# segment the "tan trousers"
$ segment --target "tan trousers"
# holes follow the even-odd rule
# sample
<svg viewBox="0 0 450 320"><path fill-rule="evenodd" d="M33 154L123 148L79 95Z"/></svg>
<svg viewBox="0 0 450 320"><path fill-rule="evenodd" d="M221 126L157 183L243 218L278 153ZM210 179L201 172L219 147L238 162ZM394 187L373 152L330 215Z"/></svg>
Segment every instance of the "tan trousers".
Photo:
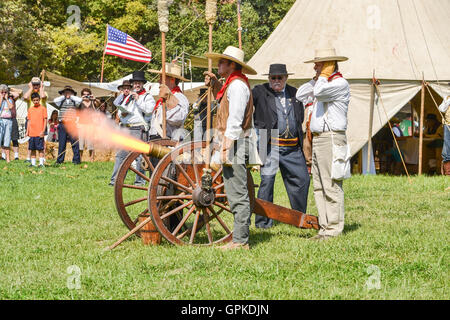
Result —
<svg viewBox="0 0 450 320"><path fill-rule="evenodd" d="M344 132L340 133L326 132L313 137L312 158L312 171L314 192L315 202L317 207L320 227L319 235L337 236L341 234L344 228L344 193L342 181L336 181L331 179L332 152L332 134L334 134L334 143L337 145L346 145L346 136Z"/></svg>

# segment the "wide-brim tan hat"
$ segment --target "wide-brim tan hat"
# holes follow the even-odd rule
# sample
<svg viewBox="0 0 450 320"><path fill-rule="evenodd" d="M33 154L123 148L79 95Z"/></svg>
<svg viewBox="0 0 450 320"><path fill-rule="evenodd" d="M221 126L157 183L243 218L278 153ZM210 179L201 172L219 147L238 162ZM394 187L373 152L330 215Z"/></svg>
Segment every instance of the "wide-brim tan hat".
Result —
<svg viewBox="0 0 450 320"><path fill-rule="evenodd" d="M182 70L180 65L173 63L166 63L166 69L165 67L166 75L173 78L176 78L180 80L185 82L189 82L190 80L183 77L182 74ZM162 68L161 70L157 70L151 69L147 71L151 72L149 73L162 74Z"/></svg>
<svg viewBox="0 0 450 320"><path fill-rule="evenodd" d="M238 48L232 46L228 46L222 54L216 53L206 53L205 56L212 59L213 63L217 63L220 59L226 59L234 62L242 66L242 72L246 74L252 75L256 75L257 73L255 70L244 62L244 58L245 54L244 51Z"/></svg>
<svg viewBox="0 0 450 320"><path fill-rule="evenodd" d="M319 62L334 61L338 61L342 62L348 60L348 57L343 56L339 56L336 54L336 50L333 48L327 48L325 49L316 49L315 52L315 58L311 60L306 61L303 63L314 63Z"/></svg>

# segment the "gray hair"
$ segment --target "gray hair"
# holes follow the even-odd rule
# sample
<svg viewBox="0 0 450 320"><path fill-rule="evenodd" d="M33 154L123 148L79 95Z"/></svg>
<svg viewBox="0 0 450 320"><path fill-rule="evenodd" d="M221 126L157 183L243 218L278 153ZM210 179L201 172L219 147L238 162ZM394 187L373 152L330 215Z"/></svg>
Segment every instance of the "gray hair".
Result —
<svg viewBox="0 0 450 320"><path fill-rule="evenodd" d="M1 91L5 91L9 92L9 87L5 84L0 84L0 93Z"/></svg>

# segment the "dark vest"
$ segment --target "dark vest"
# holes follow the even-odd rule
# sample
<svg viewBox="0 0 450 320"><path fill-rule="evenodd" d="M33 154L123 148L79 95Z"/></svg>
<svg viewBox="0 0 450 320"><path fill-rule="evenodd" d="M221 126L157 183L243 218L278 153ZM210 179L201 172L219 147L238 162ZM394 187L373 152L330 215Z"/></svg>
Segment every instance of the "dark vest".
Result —
<svg viewBox="0 0 450 320"><path fill-rule="evenodd" d="M271 136L270 130L274 129L278 129L279 117L278 117L275 93L270 87L269 83L264 84L255 86L252 91L253 97L253 102L255 110L254 115L254 122L255 128L268 130L267 137L267 143L270 144ZM292 107L295 119L297 136L299 137L300 145L302 145L303 137L302 125L304 118L304 107L302 103L295 98L297 89L286 84L286 95L291 98Z"/></svg>

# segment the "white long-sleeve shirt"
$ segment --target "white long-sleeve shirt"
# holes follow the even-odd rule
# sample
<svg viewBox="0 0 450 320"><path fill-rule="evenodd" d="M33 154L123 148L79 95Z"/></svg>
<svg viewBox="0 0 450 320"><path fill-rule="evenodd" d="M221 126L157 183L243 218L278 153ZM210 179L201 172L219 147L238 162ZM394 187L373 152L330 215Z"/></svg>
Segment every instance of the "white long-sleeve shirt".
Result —
<svg viewBox="0 0 450 320"><path fill-rule="evenodd" d="M250 98L250 91L246 83L241 80L236 80L231 82L231 83L227 89L227 96L229 103L229 114L227 122L227 127L224 134L226 137L232 140L237 140L244 137L248 135L248 133L245 133L242 128L242 124L244 119L245 113L246 108Z"/></svg>
<svg viewBox="0 0 450 320"><path fill-rule="evenodd" d="M306 105L314 100L310 127L312 132L319 133L330 130L335 131L345 131L347 128L347 115L350 98L350 87L347 81L343 78L337 78L330 82L329 83L327 77L319 77L317 81L312 80L306 83L299 88L295 97L305 105ZM325 124L325 114L328 108L327 120ZM327 123L330 127L328 129Z"/></svg>
<svg viewBox="0 0 450 320"><path fill-rule="evenodd" d="M182 127L183 127L185 121L189 111L189 101L185 95L181 93L177 92L173 94L179 102L175 107L169 110L166 110L166 124L167 136L170 138L175 138L173 135L174 131ZM162 136L162 127L163 109L162 107L158 107L153 114L151 122L150 135L158 135Z"/></svg>
<svg viewBox="0 0 450 320"><path fill-rule="evenodd" d="M120 118L121 123L127 125L147 125L144 119L143 114L150 114L152 113L156 103L153 97L149 92L144 94L140 95L138 100L133 100L126 105L127 99L131 99L131 95L124 100L122 94L117 98L115 102L119 102L121 97L122 96L122 101L119 105L126 110L128 114L124 117L122 116L123 112L119 108L118 114Z"/></svg>
<svg viewBox="0 0 450 320"><path fill-rule="evenodd" d="M450 109L449 111L450 103L450 96L447 96L439 107L439 111L444 114L444 121L446 125L450 125Z"/></svg>

